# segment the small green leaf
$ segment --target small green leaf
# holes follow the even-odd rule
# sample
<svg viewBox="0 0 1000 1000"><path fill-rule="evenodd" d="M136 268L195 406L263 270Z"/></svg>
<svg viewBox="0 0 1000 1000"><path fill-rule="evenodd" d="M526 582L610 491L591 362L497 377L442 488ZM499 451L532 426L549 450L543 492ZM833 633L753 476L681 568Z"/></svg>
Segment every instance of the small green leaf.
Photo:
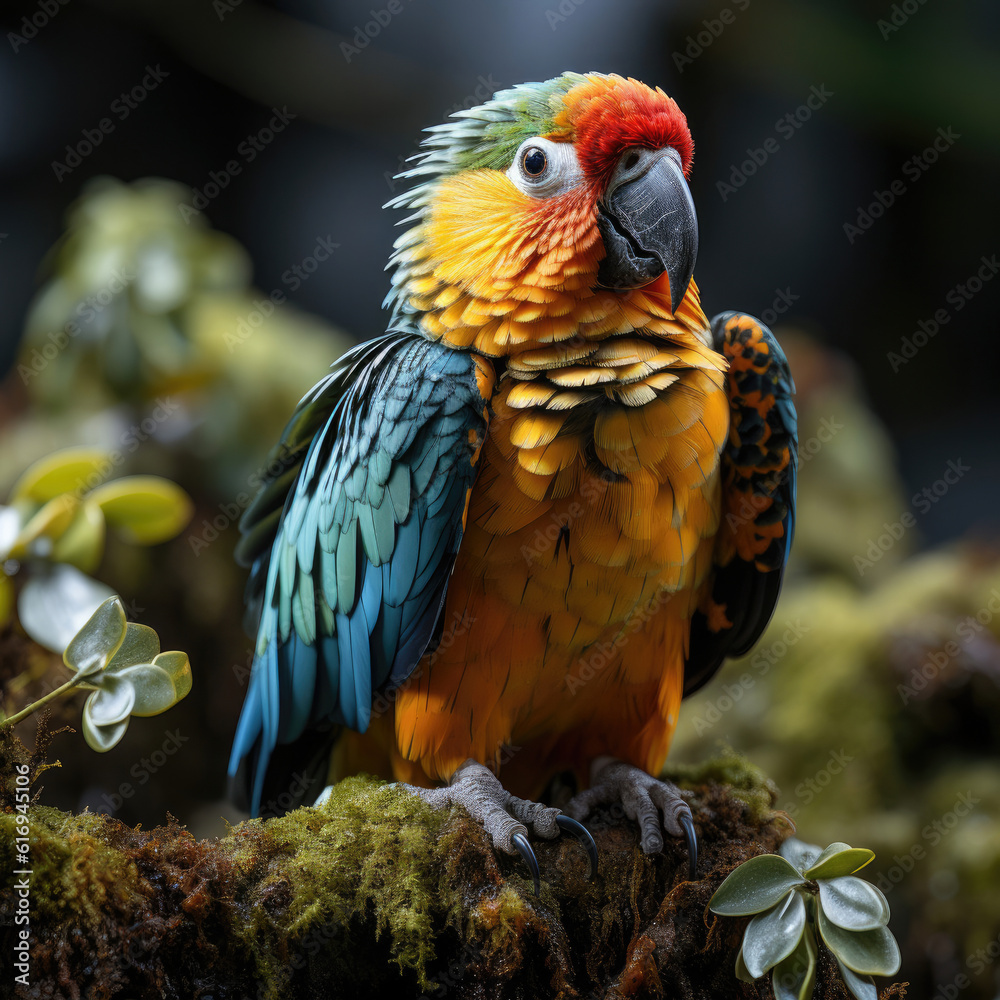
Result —
<svg viewBox="0 0 1000 1000"><path fill-rule="evenodd" d="M735 972L737 978L746 983L752 983L754 980L747 969L744 959L743 960L742 945L737 954L737 958Z"/></svg>
<svg viewBox="0 0 1000 1000"><path fill-rule="evenodd" d="M768 909L778 903L789 889L804 882L803 878L786 859L774 854L763 854L750 859L731 872L713 896L709 904L711 910L721 915L740 916L757 913Z"/></svg>
<svg viewBox="0 0 1000 1000"><path fill-rule="evenodd" d="M70 564L88 574L97 568L103 554L106 536L104 515L99 506L86 500L76 511L73 519L61 536L56 540L49 558L54 562Z"/></svg>
<svg viewBox="0 0 1000 1000"><path fill-rule="evenodd" d="M870 883L854 876L843 876L838 878L818 880L820 904L829 920L840 927L855 931L870 930L887 924L890 916L888 902L880 890Z"/></svg>
<svg viewBox="0 0 1000 1000"><path fill-rule="evenodd" d="M892 934L884 927L863 931L850 931L839 927L828 920L821 906L819 910L818 923L820 933L827 946L842 963L852 970L862 975L894 975L899 969L901 960L898 946Z"/></svg>
<svg viewBox="0 0 1000 1000"><path fill-rule="evenodd" d="M827 847L811 866L802 873L808 879L832 878L854 874L873 860L875 853L867 849L853 848L844 843L836 842Z"/></svg>
<svg viewBox="0 0 1000 1000"><path fill-rule="evenodd" d="M82 721L82 731L86 742L94 750L98 752L106 752L112 749L124 736L129 724L130 718L126 717L123 721L109 726L95 726L91 721L85 705Z"/></svg>
<svg viewBox="0 0 1000 1000"><path fill-rule="evenodd" d="M814 863L822 853L822 849L817 845L807 843L795 837L790 837L781 844L778 854L788 860L800 873Z"/></svg>
<svg viewBox="0 0 1000 1000"><path fill-rule="evenodd" d="M867 976L860 976L843 964L840 960L836 959L838 967L848 989L857 1000L877 1000L877 991L871 978Z"/></svg>
<svg viewBox="0 0 1000 1000"><path fill-rule="evenodd" d="M121 722L131 714L136 701L136 693L131 683L117 676L102 673L92 678L100 682L100 688L89 696L85 704L85 712L94 726L106 727Z"/></svg>
<svg viewBox="0 0 1000 1000"><path fill-rule="evenodd" d="M131 714L141 717L154 716L167 710L188 694L191 688L191 672L187 654L175 651L158 655L152 663L136 665L122 669L117 675L132 685L135 693L135 703Z"/></svg>
<svg viewBox="0 0 1000 1000"><path fill-rule="evenodd" d="M109 524L116 528L127 540L137 544L148 545L158 544L174 537L188 524L193 512L193 504L185 491L171 481L155 476L131 476L109 482L93 491L88 498L100 506Z"/></svg>
<svg viewBox="0 0 1000 1000"><path fill-rule="evenodd" d="M127 624L124 609L119 598L115 596L105 600L67 646L63 655L64 663L80 677L89 676L103 669L121 645L125 637Z"/></svg>
<svg viewBox="0 0 1000 1000"><path fill-rule="evenodd" d="M125 667L136 664L151 663L160 651L159 637L153 628L134 622L127 622L125 639L105 669L105 673L114 673Z"/></svg>
<svg viewBox="0 0 1000 1000"><path fill-rule="evenodd" d="M153 660L153 664L164 670L170 676L175 692L175 702L183 699L191 690L193 681L190 661L188 655L181 651L169 651L160 654Z"/></svg>
<svg viewBox="0 0 1000 1000"><path fill-rule="evenodd" d="M73 447L57 451L30 466L12 488L10 501L29 500L39 503L46 503L61 494L73 493L79 496L91 489L103 480L112 467L109 454L102 450L79 447Z"/></svg>
<svg viewBox="0 0 1000 1000"><path fill-rule="evenodd" d="M49 557L55 541L71 526L81 502L71 494L62 494L47 502L27 520L20 530L9 552L11 558L23 560L32 556Z"/></svg>
<svg viewBox="0 0 1000 1000"><path fill-rule="evenodd" d="M807 928L794 952L773 968L772 984L776 1000L809 1000L813 993L817 960L817 951L811 928Z"/></svg>
<svg viewBox="0 0 1000 1000"><path fill-rule="evenodd" d="M103 603L115 593L107 586L94 580L67 564L29 563L27 582L21 587L17 603L19 622L33 640L51 651L61 654Z"/></svg>
<svg viewBox="0 0 1000 1000"><path fill-rule="evenodd" d="M746 928L742 949L743 958L749 974L755 979L791 954L797 947L806 923L806 912L801 893L793 889L789 891L783 900L770 910L754 917Z"/></svg>

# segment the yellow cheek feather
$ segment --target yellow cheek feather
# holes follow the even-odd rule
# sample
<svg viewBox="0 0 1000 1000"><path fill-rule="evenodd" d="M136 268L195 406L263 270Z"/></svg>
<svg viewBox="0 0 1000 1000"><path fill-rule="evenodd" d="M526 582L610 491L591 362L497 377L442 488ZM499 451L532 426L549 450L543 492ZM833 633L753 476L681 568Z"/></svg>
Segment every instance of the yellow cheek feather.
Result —
<svg viewBox="0 0 1000 1000"><path fill-rule="evenodd" d="M421 330L429 337L492 357L509 356L540 344L602 339L613 334L642 329L665 337L705 330L706 324L693 282L675 317L670 311L669 289L660 283L625 294L595 288L598 267L604 251L596 221L595 193L584 184L561 196L539 199L522 194L500 170L473 170L444 179L435 189L423 222L408 237L399 259L408 271L404 295L419 314Z"/></svg>

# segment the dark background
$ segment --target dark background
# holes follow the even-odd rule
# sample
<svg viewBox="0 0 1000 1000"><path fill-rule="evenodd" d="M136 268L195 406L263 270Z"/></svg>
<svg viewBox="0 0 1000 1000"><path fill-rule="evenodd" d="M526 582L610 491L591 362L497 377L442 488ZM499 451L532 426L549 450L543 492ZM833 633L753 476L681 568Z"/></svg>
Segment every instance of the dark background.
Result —
<svg viewBox="0 0 1000 1000"><path fill-rule="evenodd" d="M274 105L299 115L205 210L211 224L241 240L253 257L257 287L269 289L325 235L342 246L336 264L290 298L363 339L381 332L394 214L379 208L393 194L389 177L414 150L421 129L496 87L549 78L566 69L613 71L664 87L685 109L697 144L692 186L701 221L701 253L697 274L708 313L734 307L761 314L787 289L795 299L780 321L803 327L856 361L871 400L899 446L904 479L914 492L940 476L950 458L971 465L976 487L929 511L920 528L929 542L995 526L1000 471L994 458L999 411L993 355L1000 281L989 283L958 313L945 297L1000 248L997 176L1000 129L999 7L989 0L813 3L763 2L664 3L644 0L549 0L489 4L464 0L400 0L402 9L349 61L342 49L384 4L379 1L264 3L226 0L67 0L27 42L21 17L39 14L38 2L4 16L0 58L0 228L0 371L9 367L43 256L60 234L64 212L89 177L107 173L125 180L160 175L202 188L248 135L266 125ZM917 356L894 374L886 355L942 307L951 319ZM66 160L66 146L110 114L116 128L72 173L57 179L52 162ZM896 179L907 189L852 245L843 228ZM169 74L122 122L108 110L118 96L141 82L149 64ZM773 136L779 151L724 200L716 185ZM903 165L931 144L942 128L961 136L915 181ZM832 95L788 138L775 125L802 104L815 86Z"/></svg>

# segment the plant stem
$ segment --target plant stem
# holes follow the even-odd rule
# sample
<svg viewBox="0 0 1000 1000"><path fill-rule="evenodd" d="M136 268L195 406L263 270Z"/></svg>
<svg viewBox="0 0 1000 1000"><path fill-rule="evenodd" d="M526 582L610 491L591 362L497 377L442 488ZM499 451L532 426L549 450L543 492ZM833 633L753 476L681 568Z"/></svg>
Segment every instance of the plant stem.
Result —
<svg viewBox="0 0 1000 1000"><path fill-rule="evenodd" d="M79 677L74 677L9 718L3 720L0 724L1 728L15 725L55 698L64 694L79 683Z"/></svg>

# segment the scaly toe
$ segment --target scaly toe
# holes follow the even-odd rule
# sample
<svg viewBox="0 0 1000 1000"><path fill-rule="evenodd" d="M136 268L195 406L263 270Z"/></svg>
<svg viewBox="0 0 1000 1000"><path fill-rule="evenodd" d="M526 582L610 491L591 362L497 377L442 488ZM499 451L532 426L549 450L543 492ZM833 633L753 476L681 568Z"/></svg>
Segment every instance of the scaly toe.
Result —
<svg viewBox="0 0 1000 1000"><path fill-rule="evenodd" d="M583 819L593 807L611 802L620 802L626 815L639 824L640 846L645 854L651 854L663 850L663 829L674 836L683 836L688 848L690 877L694 880L697 863L697 840L691 810L676 787L669 783L654 778L639 768L605 757L595 761L592 770L592 787L576 796L566 807L566 812L575 819Z"/></svg>

